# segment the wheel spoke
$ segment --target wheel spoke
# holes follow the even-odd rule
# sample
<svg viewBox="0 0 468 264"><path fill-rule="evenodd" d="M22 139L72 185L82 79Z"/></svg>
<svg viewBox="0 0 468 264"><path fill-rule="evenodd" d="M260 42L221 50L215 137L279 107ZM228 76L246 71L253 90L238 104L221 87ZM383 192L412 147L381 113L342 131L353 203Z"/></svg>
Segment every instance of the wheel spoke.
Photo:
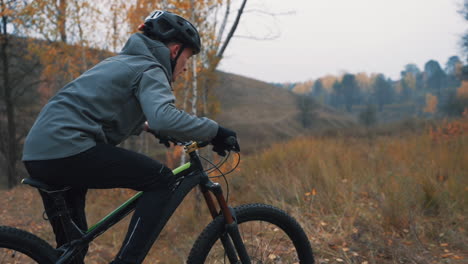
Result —
<svg viewBox="0 0 468 264"><path fill-rule="evenodd" d="M313 257L309 242L306 235L297 222L283 211L267 205L254 204L236 208L237 224L244 244L250 257L251 263L256 264L263 264L270 263L274 264L293 263L313 263ZM218 238L220 233L224 232L224 219L218 218L203 231L204 235L199 237L196 242L189 257L188 263L206 263L210 264L221 263L225 255L223 247ZM297 249L294 245L299 245Z"/></svg>

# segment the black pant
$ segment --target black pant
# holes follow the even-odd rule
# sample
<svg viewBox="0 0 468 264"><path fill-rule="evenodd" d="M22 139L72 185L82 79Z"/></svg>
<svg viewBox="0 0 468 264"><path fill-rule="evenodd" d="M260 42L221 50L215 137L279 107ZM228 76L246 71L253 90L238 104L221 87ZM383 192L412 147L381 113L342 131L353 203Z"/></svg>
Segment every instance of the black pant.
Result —
<svg viewBox="0 0 468 264"><path fill-rule="evenodd" d="M172 171L162 164L144 155L124 149L105 144L99 144L94 147L82 153L66 158L36 161L26 161L25 165L31 177L39 179L51 185L62 186L71 186L72 188L66 195L67 205L72 209L71 216L74 221L81 229L86 230L87 226L85 214L85 196L88 188L102 189L107 188L129 188L139 191L144 191L138 203L134 214L131 220L128 232L120 250L113 263L130 263L134 264L141 263L156 239L155 228L165 205L170 198L175 181ZM56 236L57 248L67 242L60 224L56 220L52 201L48 195L41 193L46 211ZM78 263L83 263L83 259L86 252L83 252L81 258Z"/></svg>

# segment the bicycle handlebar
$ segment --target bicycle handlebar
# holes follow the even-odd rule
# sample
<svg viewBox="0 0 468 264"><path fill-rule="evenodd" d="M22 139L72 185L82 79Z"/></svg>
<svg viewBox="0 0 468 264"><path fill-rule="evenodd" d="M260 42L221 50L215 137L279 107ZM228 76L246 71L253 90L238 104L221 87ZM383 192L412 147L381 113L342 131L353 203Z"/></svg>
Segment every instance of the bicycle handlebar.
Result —
<svg viewBox="0 0 468 264"><path fill-rule="evenodd" d="M234 147L236 145L237 141L236 137L232 136L228 137L224 140L224 142L225 144L231 147ZM200 141L195 142L197 143L198 147L202 148L205 147L211 143L212 142ZM183 142L182 144L184 144ZM190 144L189 142L188 144Z"/></svg>
<svg viewBox="0 0 468 264"><path fill-rule="evenodd" d="M188 150L188 152L193 150L188 149L190 145L192 148L196 148L194 150L205 147L211 143L210 141L198 141L192 142L194 141L186 142L180 141L172 137L166 136L162 136L158 135L155 131L148 128L146 131L152 134L157 138L162 141L169 141L175 143L173 144L177 144L185 146ZM224 143L230 147L229 151L234 150L235 152L235 148L237 141L236 137L232 136L230 136L225 139Z"/></svg>
<svg viewBox="0 0 468 264"><path fill-rule="evenodd" d="M189 153L195 150L205 147L211 143L212 142L199 141L197 142L192 142L182 143L185 147L186 148L186 152ZM236 149L237 142L237 140L234 136L230 136L224 140L224 143L229 146L229 149L225 149L228 151L234 151L238 152L237 147Z"/></svg>

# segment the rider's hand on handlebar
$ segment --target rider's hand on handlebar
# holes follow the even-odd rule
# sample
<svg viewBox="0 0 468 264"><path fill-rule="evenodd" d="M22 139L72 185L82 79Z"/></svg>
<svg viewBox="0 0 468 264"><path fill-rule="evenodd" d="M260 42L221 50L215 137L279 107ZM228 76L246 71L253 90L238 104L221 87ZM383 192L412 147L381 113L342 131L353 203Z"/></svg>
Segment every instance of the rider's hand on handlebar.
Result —
<svg viewBox="0 0 468 264"><path fill-rule="evenodd" d="M236 152L240 152L240 147L237 141L237 137L235 132L229 129L219 126L217 134L212 140L211 143L213 146L213 151L217 153L217 154L221 156L225 156L226 155L226 151L228 151L232 150Z"/></svg>
<svg viewBox="0 0 468 264"><path fill-rule="evenodd" d="M170 143L168 139L161 137L158 136L154 131L150 129L148 124L146 121L143 126L143 130L149 133L150 133L158 139L160 144L162 144L168 148L170 147Z"/></svg>

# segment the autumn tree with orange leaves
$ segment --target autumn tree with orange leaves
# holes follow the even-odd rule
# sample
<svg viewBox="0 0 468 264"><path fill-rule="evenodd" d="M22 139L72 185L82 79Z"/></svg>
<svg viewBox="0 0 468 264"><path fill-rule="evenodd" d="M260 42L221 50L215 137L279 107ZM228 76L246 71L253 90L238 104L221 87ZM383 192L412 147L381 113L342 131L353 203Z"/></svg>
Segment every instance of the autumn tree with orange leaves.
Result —
<svg viewBox="0 0 468 264"><path fill-rule="evenodd" d="M95 34L95 17L99 17L101 13L92 2L83 0L35 0L28 2L22 13L24 18L23 27L29 37L32 37L29 44L29 50L32 55L38 57L43 67L42 78L46 82L41 86L40 91L43 97L43 102L52 96L59 89L65 84L77 77L87 69L98 62L100 58L93 52L91 48L97 48Z"/></svg>

